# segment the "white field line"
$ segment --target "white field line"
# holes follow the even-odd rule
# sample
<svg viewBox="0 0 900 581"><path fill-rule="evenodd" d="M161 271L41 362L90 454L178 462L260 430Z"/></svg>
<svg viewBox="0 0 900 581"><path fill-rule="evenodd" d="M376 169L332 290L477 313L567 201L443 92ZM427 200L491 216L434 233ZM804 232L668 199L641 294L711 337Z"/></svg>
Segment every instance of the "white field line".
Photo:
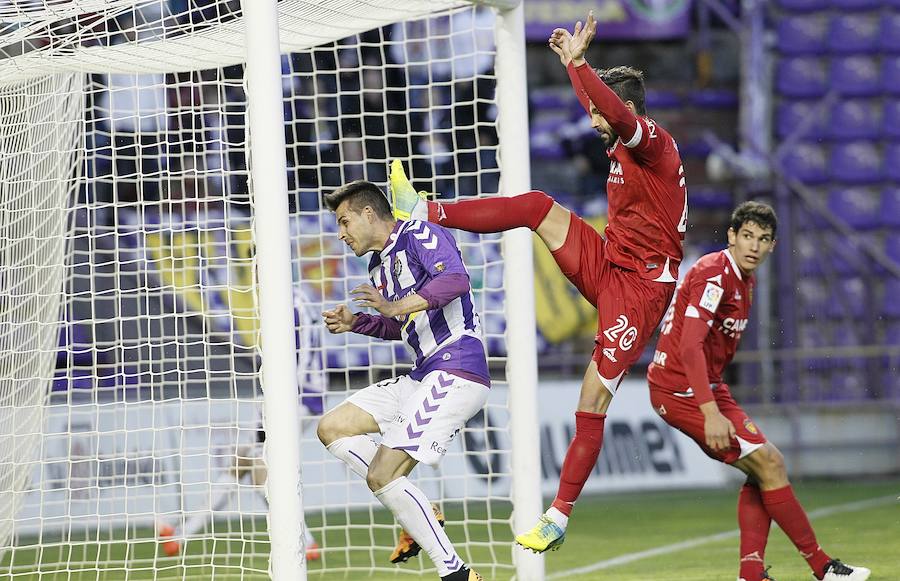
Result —
<svg viewBox="0 0 900 581"><path fill-rule="evenodd" d="M616 557L573 569L556 572L545 577L548 581L556 579L565 579L573 576L610 568L645 559L673 553L733 538L738 538L740 530L733 530L691 539L642 551L620 555ZM892 503L900 503L900 499L895 494L826 507L809 512L808 516L811 520L842 513L861 510Z"/></svg>

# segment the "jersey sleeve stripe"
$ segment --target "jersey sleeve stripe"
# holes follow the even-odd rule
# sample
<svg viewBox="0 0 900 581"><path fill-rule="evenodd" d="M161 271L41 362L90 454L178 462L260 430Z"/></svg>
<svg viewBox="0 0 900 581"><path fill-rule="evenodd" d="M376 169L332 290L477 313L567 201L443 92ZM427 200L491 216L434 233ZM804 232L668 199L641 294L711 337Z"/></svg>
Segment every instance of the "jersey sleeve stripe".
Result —
<svg viewBox="0 0 900 581"><path fill-rule="evenodd" d="M632 137L628 142L624 143L625 147L629 148L633 148L640 144L643 134L643 128L640 118L637 121L635 133Z"/></svg>

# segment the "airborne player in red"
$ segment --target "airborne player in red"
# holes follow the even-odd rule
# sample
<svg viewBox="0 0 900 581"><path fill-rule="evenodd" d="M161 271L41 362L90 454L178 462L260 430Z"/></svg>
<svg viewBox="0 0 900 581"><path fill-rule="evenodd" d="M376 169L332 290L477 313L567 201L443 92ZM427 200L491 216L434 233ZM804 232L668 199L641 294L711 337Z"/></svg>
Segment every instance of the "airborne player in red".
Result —
<svg viewBox="0 0 900 581"><path fill-rule="evenodd" d="M652 406L665 421L694 439L710 457L734 466L748 475L739 496L738 518L741 535L739 581L757 581L770 578L764 568L764 556L771 520L775 521L787 535L810 565L816 578L831 581L863 581L869 577L869 570L862 567L851 567L829 557L819 546L806 514L796 498L788 479L782 455L766 438L732 397L727 385L722 382L723 371L733 358L749 317L754 285L754 272L774 249L777 220L771 206L756 202L745 202L734 210L728 232L728 248L702 257L687 273L678 288L675 300L666 315L653 361L648 372Z"/></svg>
<svg viewBox="0 0 900 581"><path fill-rule="evenodd" d="M592 13L583 28L579 21L573 34L556 28L549 43L567 69L577 95L606 146L611 165L607 188L609 204L605 238L579 217L557 203L544 192L534 191L511 197L496 197L452 203L427 202L419 197L402 174L402 166L395 162L391 179L395 217L428 220L443 226L484 233L527 227L536 232L550 250L563 273L598 310L599 319L593 355L585 373L575 417L577 430L564 459L556 500L531 530L516 536L516 543L539 553L562 545L569 516L600 453L607 409L625 373L639 357L662 318L675 290L687 217L685 177L677 146L670 135L645 114L643 73L626 66L597 72L583 58L597 25Z"/></svg>

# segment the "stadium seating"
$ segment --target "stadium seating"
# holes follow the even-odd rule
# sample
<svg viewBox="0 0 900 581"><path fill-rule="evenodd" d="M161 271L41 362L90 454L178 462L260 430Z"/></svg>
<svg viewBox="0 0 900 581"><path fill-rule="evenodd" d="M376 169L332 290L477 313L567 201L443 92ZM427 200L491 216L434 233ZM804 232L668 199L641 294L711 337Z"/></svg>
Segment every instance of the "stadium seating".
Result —
<svg viewBox="0 0 900 581"><path fill-rule="evenodd" d="M877 14L870 13L862 14L847 13L836 15L831 19L828 34L828 47L833 54L856 54L877 52L880 48L881 35L880 22Z"/></svg>
<svg viewBox="0 0 900 581"><path fill-rule="evenodd" d="M825 15L818 14L816 15L802 15L785 17L776 25L777 49L784 55L817 55L824 52L827 45L829 30L829 21Z"/></svg>
<svg viewBox="0 0 900 581"><path fill-rule="evenodd" d="M830 175L834 180L850 184L862 184L877 183L882 180L884 173L884 165L880 149L870 141L859 141L847 144L839 144L832 147L829 162Z"/></svg>
<svg viewBox="0 0 900 581"><path fill-rule="evenodd" d="M828 209L842 218L852 227L866 230L880 227L880 195L878 191L868 188L853 187L855 188L839 188L831 190L828 195Z"/></svg>
<svg viewBox="0 0 900 581"><path fill-rule="evenodd" d="M880 213L882 226L887 227L900 228L900 187L889 187L883 190L881 196L881 208Z"/></svg>
<svg viewBox="0 0 900 581"><path fill-rule="evenodd" d="M868 140L874 140L880 138L882 131L882 109L880 101L868 100L842 100L834 104L831 109L829 128L829 138L840 141L857 139Z"/></svg>
<svg viewBox="0 0 900 581"><path fill-rule="evenodd" d="M779 104L776 113L776 137L783 138L793 135L802 129L799 137L808 140L820 140L829 136L831 132L829 119L815 101L803 101L785 100Z"/></svg>
<svg viewBox="0 0 900 581"><path fill-rule="evenodd" d="M778 64L775 82L778 93L786 97L801 98L816 98L824 96L828 89L828 70L826 61L820 58L810 57L783 58Z"/></svg>
<svg viewBox="0 0 900 581"><path fill-rule="evenodd" d="M825 148L807 143L801 143L789 151L782 160L783 169L788 175L808 184L825 183L828 179L828 160Z"/></svg>
<svg viewBox="0 0 900 581"><path fill-rule="evenodd" d="M881 15L879 39L879 47L882 52L889 53L900 53L900 13L895 12L891 12L885 15Z"/></svg>
<svg viewBox="0 0 900 581"><path fill-rule="evenodd" d="M844 96L857 97L869 97L878 96L882 91L882 79L877 58L866 56L850 56L833 59L831 63L829 79L829 88Z"/></svg>

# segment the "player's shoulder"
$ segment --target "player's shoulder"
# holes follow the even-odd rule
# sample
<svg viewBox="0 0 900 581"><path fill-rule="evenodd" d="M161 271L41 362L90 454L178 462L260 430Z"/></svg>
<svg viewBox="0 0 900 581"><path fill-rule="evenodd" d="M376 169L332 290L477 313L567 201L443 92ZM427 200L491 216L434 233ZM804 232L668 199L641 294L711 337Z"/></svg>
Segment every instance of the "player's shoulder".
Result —
<svg viewBox="0 0 900 581"><path fill-rule="evenodd" d="M453 239L452 236L446 228L434 223L421 220L409 220L404 222L398 232L398 236L411 239L427 249L434 249L440 240Z"/></svg>
<svg viewBox="0 0 900 581"><path fill-rule="evenodd" d="M725 286L730 278L731 266L726 251L722 250L709 253L701 257L689 270L688 275L696 280L710 282L719 286Z"/></svg>

